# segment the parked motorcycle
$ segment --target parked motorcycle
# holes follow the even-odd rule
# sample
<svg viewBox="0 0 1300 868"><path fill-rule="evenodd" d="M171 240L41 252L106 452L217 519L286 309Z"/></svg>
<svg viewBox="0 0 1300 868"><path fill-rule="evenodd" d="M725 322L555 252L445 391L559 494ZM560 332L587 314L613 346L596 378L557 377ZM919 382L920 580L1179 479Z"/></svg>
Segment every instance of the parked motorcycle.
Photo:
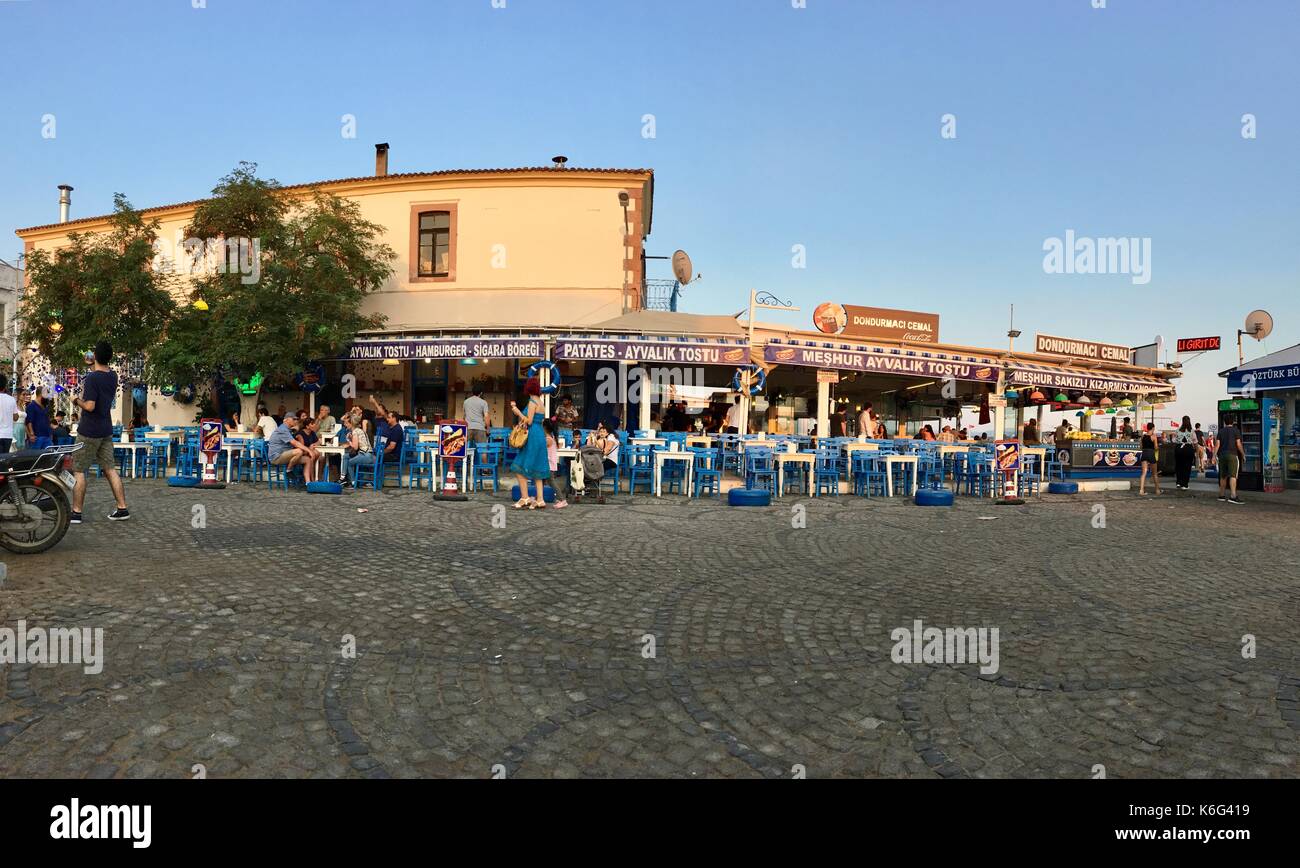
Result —
<svg viewBox="0 0 1300 868"><path fill-rule="evenodd" d="M83 447L80 443L0 455L0 547L19 554L33 554L45 551L57 544L67 532L71 515L70 496L75 483L72 454Z"/></svg>

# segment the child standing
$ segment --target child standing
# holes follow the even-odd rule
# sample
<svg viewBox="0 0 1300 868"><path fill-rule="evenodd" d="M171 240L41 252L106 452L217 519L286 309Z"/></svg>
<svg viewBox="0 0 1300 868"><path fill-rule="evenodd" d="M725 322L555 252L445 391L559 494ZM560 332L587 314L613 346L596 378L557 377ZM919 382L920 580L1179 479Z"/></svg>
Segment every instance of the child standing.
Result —
<svg viewBox="0 0 1300 868"><path fill-rule="evenodd" d="M568 506L567 498L568 486L567 473L560 473L558 455L558 436L557 427L553 419L547 418L543 420L552 483L552 487L555 493L554 509L562 509Z"/></svg>

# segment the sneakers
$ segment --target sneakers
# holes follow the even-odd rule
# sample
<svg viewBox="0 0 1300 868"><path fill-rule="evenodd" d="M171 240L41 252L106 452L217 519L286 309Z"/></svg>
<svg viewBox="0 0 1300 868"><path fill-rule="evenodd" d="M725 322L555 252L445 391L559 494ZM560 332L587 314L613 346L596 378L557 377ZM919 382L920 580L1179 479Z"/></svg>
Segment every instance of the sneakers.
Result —
<svg viewBox="0 0 1300 868"><path fill-rule="evenodd" d="M83 523L83 516L81 512L73 511L70 515L70 524L79 524Z"/></svg>
<svg viewBox="0 0 1300 868"><path fill-rule="evenodd" d="M564 500L560 500L553 505L556 510L567 508L569 506L568 502Z"/></svg>
<svg viewBox="0 0 1300 868"><path fill-rule="evenodd" d="M1220 494L1217 499L1218 501L1223 502L1227 500L1226 496L1222 494Z"/></svg>
<svg viewBox="0 0 1300 868"><path fill-rule="evenodd" d="M1228 498L1228 502L1234 504L1239 505L1243 505L1244 501L1236 497Z"/></svg>
<svg viewBox="0 0 1300 868"><path fill-rule="evenodd" d="M111 521L120 521L129 519L129 510L122 508L118 508L108 515L108 519Z"/></svg>

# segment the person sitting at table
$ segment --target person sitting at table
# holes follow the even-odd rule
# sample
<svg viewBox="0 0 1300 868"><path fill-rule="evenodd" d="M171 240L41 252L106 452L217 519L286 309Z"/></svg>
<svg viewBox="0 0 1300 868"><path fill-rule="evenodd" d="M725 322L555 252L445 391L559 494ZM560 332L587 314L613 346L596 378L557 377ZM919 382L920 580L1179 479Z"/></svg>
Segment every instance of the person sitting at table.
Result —
<svg viewBox="0 0 1300 868"><path fill-rule="evenodd" d="M922 427L920 434L920 438L924 441L931 442L937 439L931 425L927 424Z"/></svg>
<svg viewBox="0 0 1300 868"><path fill-rule="evenodd" d="M349 429L345 452L341 458L340 478L343 483L351 482L352 489L356 490L355 475L356 468L362 466L373 466L376 460L371 440L367 433L365 425L360 422L360 415L348 417L356 423Z"/></svg>
<svg viewBox="0 0 1300 868"><path fill-rule="evenodd" d="M267 453L270 464L285 467L287 473L294 465L303 467L304 481L309 482L314 481L314 463L309 449L297 435L298 423L296 416L286 415L283 423L277 427L267 442Z"/></svg>
<svg viewBox="0 0 1300 868"><path fill-rule="evenodd" d="M956 434L951 426L944 425L937 439L941 442L946 443L954 443L957 439Z"/></svg>
<svg viewBox="0 0 1300 868"><path fill-rule="evenodd" d="M652 411L650 420L649 429L650 430L657 433L662 431L662 425L657 411Z"/></svg>
<svg viewBox="0 0 1300 868"><path fill-rule="evenodd" d="M1022 435L1022 442L1026 445L1038 446L1040 442L1040 439L1036 420L1031 419L1025 424Z"/></svg>
<svg viewBox="0 0 1300 868"><path fill-rule="evenodd" d="M318 432L320 436L329 436L333 434L337 425L337 421L331 412L331 408L327 405L323 404L318 411L316 419L319 423L318 428Z"/></svg>
<svg viewBox="0 0 1300 868"><path fill-rule="evenodd" d="M256 411L257 418L255 424L255 429L263 439L268 440L279 425L270 414L265 404L259 404Z"/></svg>
<svg viewBox="0 0 1300 868"><path fill-rule="evenodd" d="M386 424L383 435L386 439L384 450L384 461L387 463L391 462L395 463L400 461L402 447L405 436L405 431L399 421L398 414L392 410L388 410L386 414Z"/></svg>
<svg viewBox="0 0 1300 868"><path fill-rule="evenodd" d="M318 418L308 418L303 423L300 438L309 451L315 469L314 478L321 478L321 470L326 461L327 456L319 451L317 447L320 442L319 428L320 424Z"/></svg>
<svg viewBox="0 0 1300 868"><path fill-rule="evenodd" d="M604 455L604 465L607 471L613 471L618 465L618 453L620 442L616 435L616 427L607 425L603 422L599 422L595 430L589 433L585 445L597 445L601 447Z"/></svg>

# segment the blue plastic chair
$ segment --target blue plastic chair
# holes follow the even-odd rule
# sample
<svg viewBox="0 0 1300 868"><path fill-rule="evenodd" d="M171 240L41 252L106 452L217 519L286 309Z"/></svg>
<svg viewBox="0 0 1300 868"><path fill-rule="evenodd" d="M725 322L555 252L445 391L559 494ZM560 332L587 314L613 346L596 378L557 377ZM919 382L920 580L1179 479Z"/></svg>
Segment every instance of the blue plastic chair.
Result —
<svg viewBox="0 0 1300 868"><path fill-rule="evenodd" d="M832 451L827 450L816 452L814 469L815 477L815 494L820 495L824 492L829 495L838 496L840 479L839 456L838 450Z"/></svg>
<svg viewBox="0 0 1300 868"><path fill-rule="evenodd" d="M627 468L629 494L635 493L637 486L643 483L647 493L653 493L653 451L649 445L633 445L626 448L630 463Z"/></svg>
<svg viewBox="0 0 1300 868"><path fill-rule="evenodd" d="M887 484L887 475L883 465L881 456L873 451L862 450L850 453L851 457L851 471L853 486L853 494L870 498L873 489L878 489L880 496L888 495Z"/></svg>
<svg viewBox="0 0 1300 868"><path fill-rule="evenodd" d="M706 491L715 496L720 495L722 478L721 455L720 450L715 448L695 447L690 450L697 455L693 472L693 495L698 498Z"/></svg>
<svg viewBox="0 0 1300 868"><path fill-rule="evenodd" d="M408 449L405 441L402 450L402 461L405 465L408 489L422 489L426 481L431 491L435 486L434 471L436 444L432 443L416 443L414 449Z"/></svg>
<svg viewBox="0 0 1300 868"><path fill-rule="evenodd" d="M378 490L382 488L384 477L384 467L385 459L384 450L387 440L382 436L377 436L375 443L375 462L371 465L359 465L351 468L353 486L359 489L364 484L369 484L373 489Z"/></svg>
<svg viewBox="0 0 1300 868"><path fill-rule="evenodd" d="M477 447L475 455L474 469L473 490L483 490L486 484L490 481L494 495L499 490L500 482L499 478L501 455L504 450L499 446L490 443Z"/></svg>
<svg viewBox="0 0 1300 868"><path fill-rule="evenodd" d="M745 479L745 488L752 489L763 488L776 494L776 475L771 448L750 446L744 451Z"/></svg>

